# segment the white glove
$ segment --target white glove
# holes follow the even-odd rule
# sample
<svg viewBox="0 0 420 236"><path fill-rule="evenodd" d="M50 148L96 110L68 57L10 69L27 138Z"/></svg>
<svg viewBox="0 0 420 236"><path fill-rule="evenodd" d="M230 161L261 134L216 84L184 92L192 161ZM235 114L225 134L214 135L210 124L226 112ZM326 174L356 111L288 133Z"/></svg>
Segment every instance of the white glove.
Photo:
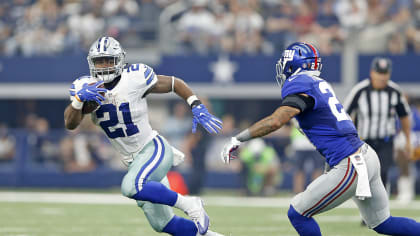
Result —
<svg viewBox="0 0 420 236"><path fill-rule="evenodd" d="M224 145L224 147L221 154L221 158L224 163L229 164L230 160L236 159L237 157L232 155L232 153L236 150L237 150L241 143L236 137L232 137L228 143Z"/></svg>

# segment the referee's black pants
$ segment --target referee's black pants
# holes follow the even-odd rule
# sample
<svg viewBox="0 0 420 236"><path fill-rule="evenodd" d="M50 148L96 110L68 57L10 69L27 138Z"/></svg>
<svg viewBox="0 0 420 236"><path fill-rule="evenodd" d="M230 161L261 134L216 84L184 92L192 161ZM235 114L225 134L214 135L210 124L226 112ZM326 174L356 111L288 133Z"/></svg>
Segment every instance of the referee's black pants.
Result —
<svg viewBox="0 0 420 236"><path fill-rule="evenodd" d="M388 182L388 173L390 168L394 165L395 165L394 158L394 149L393 140L394 139L391 138L387 139L367 139L363 141L367 143L368 144L375 150L378 155L380 161L381 167L381 178L385 188Z"/></svg>

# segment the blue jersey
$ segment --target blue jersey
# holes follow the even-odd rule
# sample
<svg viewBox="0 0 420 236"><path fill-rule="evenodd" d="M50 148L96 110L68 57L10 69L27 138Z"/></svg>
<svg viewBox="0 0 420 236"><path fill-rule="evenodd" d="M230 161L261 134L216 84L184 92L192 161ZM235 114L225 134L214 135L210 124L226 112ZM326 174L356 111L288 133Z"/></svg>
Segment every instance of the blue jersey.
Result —
<svg viewBox="0 0 420 236"><path fill-rule="evenodd" d="M352 121L336 97L332 88L326 81L314 75L316 72L302 72L287 78L281 91L283 100L288 95L305 93L314 99L315 103L314 107L310 110L306 110L295 117L299 123L300 127L319 152L326 158L326 162L332 167L338 163L343 159L356 152L363 143L358 136L357 131Z"/></svg>

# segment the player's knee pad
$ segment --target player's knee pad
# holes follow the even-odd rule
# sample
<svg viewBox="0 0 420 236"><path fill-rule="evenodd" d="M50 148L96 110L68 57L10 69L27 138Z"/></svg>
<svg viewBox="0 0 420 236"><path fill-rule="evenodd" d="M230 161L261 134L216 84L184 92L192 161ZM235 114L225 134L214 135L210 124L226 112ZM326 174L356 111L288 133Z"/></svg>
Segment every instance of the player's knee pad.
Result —
<svg viewBox="0 0 420 236"><path fill-rule="evenodd" d="M123 195L129 198L130 198L136 194L137 192L134 183L131 179L126 176L123 180L121 186L121 191Z"/></svg>

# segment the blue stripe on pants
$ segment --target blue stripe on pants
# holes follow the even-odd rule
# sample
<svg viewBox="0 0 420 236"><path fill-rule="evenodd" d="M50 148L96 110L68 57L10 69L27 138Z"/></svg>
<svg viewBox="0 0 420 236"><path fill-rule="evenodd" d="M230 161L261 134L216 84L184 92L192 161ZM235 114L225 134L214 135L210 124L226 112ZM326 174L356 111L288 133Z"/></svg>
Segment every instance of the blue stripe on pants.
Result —
<svg viewBox="0 0 420 236"><path fill-rule="evenodd" d="M161 138L162 137L157 136L157 138L154 138L153 141L155 146L155 150L152 156L143 166L137 175L135 180L135 184L137 192L142 191L139 187L139 181L141 181L140 185L142 186L149 177L158 167L162 161L164 157L165 153L165 149L164 144ZM158 152L159 147L158 142L159 142L161 150L161 152L158 160L148 172L142 180L140 180L140 178L143 174L146 168L151 165L156 158L156 156Z"/></svg>
<svg viewBox="0 0 420 236"><path fill-rule="evenodd" d="M344 184L333 194L329 197L322 203L317 207L306 214L305 216L309 217L315 212L319 209L330 204L329 201L339 194L349 183L350 180L353 176L354 171L354 167L352 166L351 165L351 170L350 174L347 178Z"/></svg>
<svg viewBox="0 0 420 236"><path fill-rule="evenodd" d="M141 175L143 173L147 166L149 166L152 162L156 156L158 149L158 145L156 139L154 138L153 140L155 148L154 152L151 158L144 164L139 172L136 177L135 182L135 186L138 193L140 191L138 183Z"/></svg>

